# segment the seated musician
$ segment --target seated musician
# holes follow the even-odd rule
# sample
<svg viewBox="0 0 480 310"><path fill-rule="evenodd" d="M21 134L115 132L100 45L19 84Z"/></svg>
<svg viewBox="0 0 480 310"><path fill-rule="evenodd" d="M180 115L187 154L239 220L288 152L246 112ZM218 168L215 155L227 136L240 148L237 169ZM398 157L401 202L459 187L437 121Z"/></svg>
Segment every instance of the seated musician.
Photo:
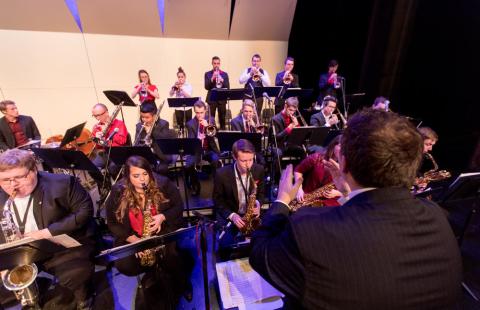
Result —
<svg viewBox="0 0 480 310"><path fill-rule="evenodd" d="M311 116L310 123L311 126L324 127L334 127L338 129L339 120L337 116L334 112L337 106L337 99L332 96L326 96L323 100L321 107L320 106L321 111Z"/></svg>
<svg viewBox="0 0 480 310"><path fill-rule="evenodd" d="M35 239L43 239L62 234L66 234L78 241L82 245L55 254L50 258L37 264L40 269L52 274L58 279L59 285L69 290L73 295L78 309L90 309L92 301L89 292L90 282L94 272L94 265L91 258L94 249L93 230L93 204L89 195L86 191L74 177L62 174L53 174L37 171L34 157L27 151L15 149L6 151L0 155L0 214L2 214L8 198L14 196L11 213L13 214L12 219L24 237L31 237ZM5 232L0 234L0 244L5 242Z"/></svg>
<svg viewBox="0 0 480 310"><path fill-rule="evenodd" d="M0 119L0 150L4 151L5 150L14 148L25 144L31 140L40 140L41 138L39 131L32 117L24 115L19 115L17 107L14 101L8 100L0 101L0 112L5 116Z"/></svg>
<svg viewBox="0 0 480 310"><path fill-rule="evenodd" d="M200 184L195 169L195 165L200 163L201 159L207 160L212 165L213 175L215 175L215 172L219 164L219 150L214 137L208 135L207 127L215 124L214 120L211 116L208 121L207 114L207 106L203 101L199 100L194 103L194 109L195 117L187 122L186 126L188 133L188 138L197 138L201 140L201 148L202 146L201 154L191 156L187 156L186 163L187 183L192 189L191 195L199 195L200 191Z"/></svg>
<svg viewBox="0 0 480 310"><path fill-rule="evenodd" d="M173 160L173 156L164 154L161 150L157 143L155 143L155 139L159 139L176 138L175 134L170 132L169 127L169 122L165 120L158 118L153 125L157 112L157 108L154 103L144 103L140 108L140 114L141 122L136 124L135 141L135 146L150 146L158 159L158 162L155 167L155 171L165 176L168 172L168 166ZM150 138L147 137L147 133L149 133Z"/></svg>
<svg viewBox="0 0 480 310"><path fill-rule="evenodd" d="M95 149L95 157L91 162L100 169L106 168L108 154L105 148L109 146L115 147L120 146L126 146L128 133L124 122L115 118L112 120L109 114L108 108L103 103L96 103L92 109L92 116L99 122L92 128L92 136L96 142ZM115 177L119 170L120 169L109 159L108 170L109 174ZM94 178L100 188L103 183L103 176L96 173L91 173L92 178ZM109 179L107 183L109 186Z"/></svg>
<svg viewBox="0 0 480 310"><path fill-rule="evenodd" d="M154 174L148 161L141 156L132 156L125 162L125 173L123 178L113 186L112 193L106 201L108 227L114 237L114 247L136 242L149 235L159 235L174 231L182 226L183 221L182 217L183 205L180 194L174 183L165 177ZM168 243L164 249L140 252L134 255L115 261L115 267L122 273L128 276L133 276L146 273L142 280L142 286L145 290L145 302L153 309L168 309L175 308L181 294L188 286L187 275L174 243ZM147 207L151 213L151 221L146 223L143 219L148 218L143 216Z"/></svg>
<svg viewBox="0 0 480 310"><path fill-rule="evenodd" d="M418 173L420 177L426 172L436 168L434 162L430 153L432 151L433 147L438 141L438 136L436 132L432 129L428 127L421 127L417 129L421 136L423 140L423 154L421 162Z"/></svg>
<svg viewBox="0 0 480 310"><path fill-rule="evenodd" d="M303 177L303 183L299 188L296 197L299 202L304 202L304 195L312 192L324 186L333 182L332 177L324 165L323 161L332 159L337 162L339 159L341 135L337 135L328 145L325 155L318 153L313 153L306 158L295 168L294 175L296 182ZM333 189L326 192L324 197L321 200L322 205L327 206L339 206L337 199L342 196L342 193L335 189Z"/></svg>
<svg viewBox="0 0 480 310"><path fill-rule="evenodd" d="M214 182L213 200L217 221L220 226L225 227L230 223L229 229L226 229L220 240L220 248L225 247L235 242L235 238L242 227L246 224L242 218L247 211L247 202L250 195L252 193L253 183L257 185L256 198L256 202L254 210L255 214L260 215L260 207L264 199L264 167L253 162L255 151L253 144L249 140L241 139L234 143L232 149L234 164L228 165L218 169ZM251 170L251 175L247 172Z"/></svg>

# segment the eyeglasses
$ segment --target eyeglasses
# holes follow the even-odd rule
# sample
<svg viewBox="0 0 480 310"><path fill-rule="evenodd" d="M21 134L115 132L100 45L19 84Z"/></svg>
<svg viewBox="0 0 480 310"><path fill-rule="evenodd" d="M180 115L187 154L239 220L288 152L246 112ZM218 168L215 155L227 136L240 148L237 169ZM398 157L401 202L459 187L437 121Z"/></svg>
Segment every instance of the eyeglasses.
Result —
<svg viewBox="0 0 480 310"><path fill-rule="evenodd" d="M105 114L107 112L105 109L105 111L99 114L92 114L92 117L96 118L101 116Z"/></svg>
<svg viewBox="0 0 480 310"><path fill-rule="evenodd" d="M0 183L4 185L8 185L12 183L10 182L16 182L20 183L26 180L27 179L29 174L30 174L31 170L28 170L24 175L12 177L13 178L4 179L0 179Z"/></svg>

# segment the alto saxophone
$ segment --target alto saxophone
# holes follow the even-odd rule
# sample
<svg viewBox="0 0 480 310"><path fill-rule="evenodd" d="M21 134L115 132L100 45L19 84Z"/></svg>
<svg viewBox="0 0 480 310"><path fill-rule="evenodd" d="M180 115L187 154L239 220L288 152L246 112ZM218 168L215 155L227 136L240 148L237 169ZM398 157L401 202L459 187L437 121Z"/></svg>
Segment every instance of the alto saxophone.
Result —
<svg viewBox="0 0 480 310"><path fill-rule="evenodd" d="M8 290L13 291L16 297L21 303L22 307L28 306L38 309L38 298L39 294L37 285L35 281L38 273L38 267L33 263L20 265L8 271L3 277L3 284ZM15 223L13 219L13 214L11 210L17 193L15 189L6 202L6 207L4 208L0 222L0 226L6 243L17 241L23 238L19 228Z"/></svg>
<svg viewBox="0 0 480 310"><path fill-rule="evenodd" d="M436 181L440 181L448 178L451 177L451 173L449 171L445 170L439 170L438 171L439 167L432 155L428 153L423 154L432 162L433 167L434 168L424 173L424 175L415 179L415 183L413 183L417 186L423 184L424 184L424 186L428 185L429 182Z"/></svg>
<svg viewBox="0 0 480 310"><path fill-rule="evenodd" d="M147 238L151 236L150 228L150 224L151 224L153 220L151 212L152 201L150 197L148 197L148 188L146 184L142 184L143 187L146 201L144 209L142 211L143 216L143 220L142 239ZM140 264L143 266L153 266L156 261L156 253L155 249L148 249L141 252L144 254L140 258Z"/></svg>
<svg viewBox="0 0 480 310"><path fill-rule="evenodd" d="M323 205L322 199L324 199L327 192L336 188L334 183L329 183L311 192L304 195L304 200L303 202L297 201L299 200L295 199L290 202L289 207L292 212L295 212L300 208L304 206L320 207L324 206Z"/></svg>
<svg viewBox="0 0 480 310"><path fill-rule="evenodd" d="M244 221L245 225L240 229L241 233L245 235L249 235L260 225L261 221L259 217L254 213L254 209L256 208L256 204L257 186L254 181L253 177L250 170L248 172L253 186L252 191L248 198L246 212L242 219Z"/></svg>

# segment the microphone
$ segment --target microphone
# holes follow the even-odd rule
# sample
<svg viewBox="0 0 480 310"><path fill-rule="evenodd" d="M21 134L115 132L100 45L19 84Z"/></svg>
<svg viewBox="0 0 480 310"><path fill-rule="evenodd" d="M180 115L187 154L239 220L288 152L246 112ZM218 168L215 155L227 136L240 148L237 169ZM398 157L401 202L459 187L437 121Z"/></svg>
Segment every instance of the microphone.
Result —
<svg viewBox="0 0 480 310"><path fill-rule="evenodd" d="M389 100L385 100L384 105L385 103L385 111L388 112L389 111L389 107L390 101Z"/></svg>
<svg viewBox="0 0 480 310"><path fill-rule="evenodd" d="M119 128L115 128L105 141L107 142L113 139L114 136L119 132Z"/></svg>
<svg viewBox="0 0 480 310"><path fill-rule="evenodd" d="M263 92L262 96L268 100L271 101L271 99L266 92Z"/></svg>

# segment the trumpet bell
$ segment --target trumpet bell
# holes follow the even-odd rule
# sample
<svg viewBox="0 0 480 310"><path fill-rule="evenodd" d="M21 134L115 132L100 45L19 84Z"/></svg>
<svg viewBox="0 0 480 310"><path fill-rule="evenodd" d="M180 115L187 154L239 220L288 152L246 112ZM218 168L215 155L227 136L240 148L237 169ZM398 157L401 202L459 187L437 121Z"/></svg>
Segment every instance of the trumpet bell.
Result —
<svg viewBox="0 0 480 310"><path fill-rule="evenodd" d="M217 132L217 130L216 126L212 125L210 125L206 127L205 134L210 137L212 137L216 136Z"/></svg>

